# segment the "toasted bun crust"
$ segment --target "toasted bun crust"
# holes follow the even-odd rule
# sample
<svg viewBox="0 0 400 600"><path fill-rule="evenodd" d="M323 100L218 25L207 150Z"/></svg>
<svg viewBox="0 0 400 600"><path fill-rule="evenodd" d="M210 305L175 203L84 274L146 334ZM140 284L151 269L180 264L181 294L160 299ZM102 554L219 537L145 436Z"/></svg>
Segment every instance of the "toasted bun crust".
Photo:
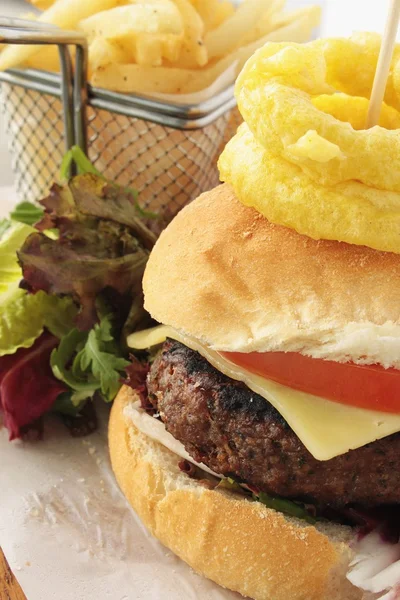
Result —
<svg viewBox="0 0 400 600"><path fill-rule="evenodd" d="M202 341L215 350L247 352L258 351L296 351L313 357L341 361L352 360L361 364L379 364L400 368L400 255L333 241L316 241L287 228L272 224L253 209L240 204L229 185L222 185L203 195L182 210L160 237L151 255L144 277L145 306L155 319Z"/></svg>
<svg viewBox="0 0 400 600"><path fill-rule="evenodd" d="M177 456L138 431L124 411L125 406L138 398L130 388L123 387L113 405L109 427L109 444L112 466L120 487L130 503L150 532L195 570L223 586L257 600L362 600L367 597L344 577L352 555L348 543L353 533L349 528L336 525L324 525L317 529L295 519L289 519L259 503L246 500L229 493L207 489L180 471Z"/></svg>

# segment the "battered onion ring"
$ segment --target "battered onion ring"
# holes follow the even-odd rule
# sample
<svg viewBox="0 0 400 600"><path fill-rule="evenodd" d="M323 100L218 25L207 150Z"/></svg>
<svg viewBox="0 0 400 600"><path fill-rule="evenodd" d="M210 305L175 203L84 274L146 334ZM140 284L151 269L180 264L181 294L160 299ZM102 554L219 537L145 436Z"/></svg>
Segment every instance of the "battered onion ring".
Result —
<svg viewBox="0 0 400 600"><path fill-rule="evenodd" d="M264 147L298 165L313 180L324 185L332 185L351 180L358 180L369 186L400 192L400 175L393 165L400 165L400 132L377 127L367 130L354 130L350 124L320 110L312 103L312 97L339 91L354 96L367 95L371 89L379 48L379 36L368 35L347 40L321 40L304 45L290 44L268 44L257 52L248 62L237 80L236 91L239 108L256 139ZM319 136L333 146L325 159L320 161L307 157L304 150L298 153L297 144L309 130L316 131ZM399 96L394 86L394 74L400 70L400 53L397 47L385 102L394 109L399 108ZM351 65L351 74L345 67L341 74L338 62L343 69L343 65ZM345 121L351 121L351 106ZM370 51L362 53L366 46ZM325 110L329 111L329 104Z"/></svg>
<svg viewBox="0 0 400 600"><path fill-rule="evenodd" d="M320 40L304 45L289 43L267 44L250 59L237 80L236 93L240 110L247 124L240 128L237 135L226 147L219 161L221 179L233 186L238 197L243 203L254 207L272 221L292 228L315 239L333 239L369 246L376 249L400 253L400 45L395 50L379 126L367 130L363 129L368 109L368 98L372 87L381 41L378 34L359 34L349 39Z"/></svg>
<svg viewBox="0 0 400 600"><path fill-rule="evenodd" d="M362 97L353 97L342 93L338 93L334 95L321 95L311 99L313 105L321 111L330 114L340 121L344 121L348 118L348 121L354 129L359 130L364 129L369 106L369 100ZM391 130L396 129L400 129L400 112L389 106L383 103L379 123L380 127Z"/></svg>
<svg viewBox="0 0 400 600"><path fill-rule="evenodd" d="M353 182L345 183L323 189L313 180L306 178L299 167L271 154L255 140L247 125L243 124L239 129L237 135L229 142L219 161L220 172L223 180L231 184L238 198L245 204L254 207L272 222L286 226L315 239L332 239L360 245L366 245L379 250L400 252L400 205L397 193L369 189L361 183ZM373 195L374 202L370 202Z"/></svg>

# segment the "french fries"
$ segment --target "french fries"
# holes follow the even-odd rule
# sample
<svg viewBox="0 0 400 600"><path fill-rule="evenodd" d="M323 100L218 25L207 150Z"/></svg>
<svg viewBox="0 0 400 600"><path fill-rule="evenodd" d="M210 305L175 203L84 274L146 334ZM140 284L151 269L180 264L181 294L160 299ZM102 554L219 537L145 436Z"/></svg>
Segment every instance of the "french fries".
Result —
<svg viewBox="0 0 400 600"><path fill-rule="evenodd" d="M236 76L240 71L246 62L260 46L256 41L215 62L204 69L184 69L169 67L150 68L132 64L127 65L115 64L110 64L106 67L96 70L92 75L92 82L94 86L126 93L131 92L143 94L160 93L169 94L194 93L208 87L234 63ZM320 14L319 7L315 7L311 15L303 15L299 23L290 23L277 30L270 33L262 38L262 45L269 42L288 40L300 43L309 38ZM314 20L309 19L312 15Z"/></svg>
<svg viewBox="0 0 400 600"><path fill-rule="evenodd" d="M135 64L127 64L123 65L110 63L108 66L100 68L93 72L91 79L94 86L121 92L133 91L137 93L147 94L154 93L177 94L184 92L188 93L206 88L211 82L208 70L184 69L169 67L159 67L153 68Z"/></svg>
<svg viewBox="0 0 400 600"><path fill-rule="evenodd" d="M237 8L231 0L29 0L37 7L44 10L37 20L54 24L62 28L81 30L87 35L89 44L89 78L93 85L115 91L150 95L156 93L179 94L196 92L208 87L230 67L236 75L250 56L267 41L308 41L319 22L321 12L318 6L310 6L291 12L283 12L285 0L244 0ZM59 69L56 48L40 48L33 46L9 46L0 55L0 70L18 66L25 66L52 71Z"/></svg>
<svg viewBox="0 0 400 600"><path fill-rule="evenodd" d="M208 33L205 38L205 43L208 53L209 59L225 56L235 48L238 40L245 36L246 32L254 28L265 12L269 11L270 0L245 0L237 9L232 16L227 19L216 29Z"/></svg>
<svg viewBox="0 0 400 600"><path fill-rule="evenodd" d="M280 27L279 23L273 24L277 14L278 16L282 15L285 4L285 0L271 0L268 10L263 14L254 27L248 30L241 39L239 39L236 47L243 46L253 42L261 38L270 32ZM285 13L286 19L288 15L293 13Z"/></svg>
<svg viewBox="0 0 400 600"><path fill-rule="evenodd" d="M125 56L121 57L124 62L133 62L141 65L160 66L164 58L172 61L178 59L184 39L184 23L178 7L170 0L149 0L146 4L133 2L127 6L121 6L95 14L79 22L79 28L87 34L90 41L101 39L119 45L125 52Z"/></svg>
<svg viewBox="0 0 400 600"><path fill-rule="evenodd" d="M116 6L118 0L57 0L51 7L40 15L37 20L39 22L54 24L63 29L75 29L80 21L101 10L107 10ZM24 64L38 52L38 46L15 46L11 45L4 50L0 56L0 70L3 70Z"/></svg>
<svg viewBox="0 0 400 600"><path fill-rule="evenodd" d="M43 70L51 72L57 72L59 69L59 57L58 48L55 46L39 46L37 52L28 59L25 64L27 68L38 69Z"/></svg>
<svg viewBox="0 0 400 600"><path fill-rule="evenodd" d="M185 32L184 41L179 63L179 68L194 68L198 66L203 67L207 62L207 52L203 42L204 24L199 14L192 5L189 0L174 0L175 4L179 9L184 20Z"/></svg>
<svg viewBox="0 0 400 600"><path fill-rule="evenodd" d="M95 72L105 68L106 67L111 64L122 64L128 62L128 58L125 51L121 46L102 37L96 37L89 46L90 57L91 55L90 68L90 72Z"/></svg>
<svg viewBox="0 0 400 600"><path fill-rule="evenodd" d="M228 0L220 0L219 2L215 2L215 0L192 0L192 3L202 19L204 24L204 29L205 33L213 30L222 24L225 20L233 15L235 11L234 5Z"/></svg>

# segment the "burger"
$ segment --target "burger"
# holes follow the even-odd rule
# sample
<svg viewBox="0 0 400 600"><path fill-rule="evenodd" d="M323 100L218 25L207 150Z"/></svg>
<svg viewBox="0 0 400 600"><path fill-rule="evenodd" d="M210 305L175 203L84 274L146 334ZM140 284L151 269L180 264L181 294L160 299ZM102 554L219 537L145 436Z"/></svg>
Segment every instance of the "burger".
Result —
<svg viewBox="0 0 400 600"><path fill-rule="evenodd" d="M181 211L162 234L151 253L144 276L145 307L161 327L131 336L129 342L138 351L149 346L158 348L144 380L133 373L114 403L109 426L109 444L113 469L123 493L151 533L198 572L225 587L257 600L356 600L377 598L376 592L392 592L384 598L397 598L393 589L400 579L397 561L400 557L395 517L400 498L400 359L397 348L400 307L400 258L396 254L336 241L317 241L284 226L273 224L256 210L241 203L228 183L202 195Z"/></svg>

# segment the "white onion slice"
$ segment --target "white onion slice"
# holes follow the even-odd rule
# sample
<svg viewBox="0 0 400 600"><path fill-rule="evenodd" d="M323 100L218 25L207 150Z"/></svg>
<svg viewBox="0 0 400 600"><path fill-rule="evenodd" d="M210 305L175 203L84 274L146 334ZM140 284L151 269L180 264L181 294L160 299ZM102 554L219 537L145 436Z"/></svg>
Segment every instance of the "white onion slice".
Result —
<svg viewBox="0 0 400 600"><path fill-rule="evenodd" d="M173 437L166 429L164 423L150 415L143 409L142 410L139 400L126 406L123 413L132 421L138 430L152 439L158 442L175 454L213 476L219 479L224 479L225 477L214 472L202 463L197 463L188 453L181 442Z"/></svg>
<svg viewBox="0 0 400 600"><path fill-rule="evenodd" d="M377 529L358 542L354 548L356 555L350 566L347 578L352 584L360 589L374 593L384 593L384 595L379 597L379 600L395 600L400 599L400 543L394 544L385 541Z"/></svg>

